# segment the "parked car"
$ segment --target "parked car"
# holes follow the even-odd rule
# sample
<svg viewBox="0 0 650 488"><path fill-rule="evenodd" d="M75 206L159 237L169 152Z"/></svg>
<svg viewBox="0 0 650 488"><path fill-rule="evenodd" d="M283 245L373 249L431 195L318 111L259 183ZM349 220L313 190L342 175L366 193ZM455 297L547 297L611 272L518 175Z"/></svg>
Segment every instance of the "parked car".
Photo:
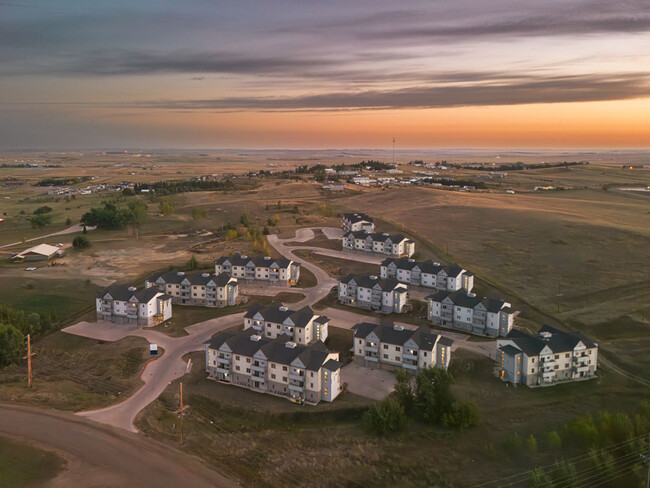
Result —
<svg viewBox="0 0 650 488"><path fill-rule="evenodd" d="M25 270L28 271L34 271L38 268L34 267L26 267Z"/></svg>

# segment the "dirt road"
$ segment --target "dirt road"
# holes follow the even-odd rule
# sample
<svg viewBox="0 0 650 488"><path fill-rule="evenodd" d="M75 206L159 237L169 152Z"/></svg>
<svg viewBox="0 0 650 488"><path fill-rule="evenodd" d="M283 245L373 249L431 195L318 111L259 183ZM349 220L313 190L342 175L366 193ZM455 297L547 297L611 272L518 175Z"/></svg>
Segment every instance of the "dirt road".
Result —
<svg viewBox="0 0 650 488"><path fill-rule="evenodd" d="M51 488L73 487L104 488L135 486L156 488L163 487L190 487L197 488L220 487L236 487L237 483L210 469L194 458L156 441L112 427L91 422L68 413L5 405L0 405L0 433L31 442L42 448L56 452L67 460L67 469L45 485Z"/></svg>

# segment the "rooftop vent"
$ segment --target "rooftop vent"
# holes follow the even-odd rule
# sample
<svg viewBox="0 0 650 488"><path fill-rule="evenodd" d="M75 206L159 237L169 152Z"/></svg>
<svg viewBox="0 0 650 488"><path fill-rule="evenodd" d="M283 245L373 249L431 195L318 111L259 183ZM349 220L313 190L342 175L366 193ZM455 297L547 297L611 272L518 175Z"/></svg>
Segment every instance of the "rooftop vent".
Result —
<svg viewBox="0 0 650 488"><path fill-rule="evenodd" d="M243 259L247 259L249 257L246 255L241 255L242 260Z"/></svg>
<svg viewBox="0 0 650 488"><path fill-rule="evenodd" d="M288 311L288 308L285 306L280 306L279 309L280 311L284 312Z"/></svg>
<svg viewBox="0 0 650 488"><path fill-rule="evenodd" d="M266 260L270 260L272 258L269 256L264 256L265 261Z"/></svg>
<svg viewBox="0 0 650 488"><path fill-rule="evenodd" d="M180 271L178 273L177 271L177 276L184 276L185 274L184 272Z"/></svg>
<svg viewBox="0 0 650 488"><path fill-rule="evenodd" d="M476 294L474 293L467 293L467 296L471 298L475 298L476 296Z"/></svg>
<svg viewBox="0 0 650 488"><path fill-rule="evenodd" d="M413 259L408 259L408 262L411 263L415 262L415 260Z"/></svg>
<svg viewBox="0 0 650 488"><path fill-rule="evenodd" d="M369 275L369 278L373 280L376 280L377 278L377 276L375 275Z"/></svg>
<svg viewBox="0 0 650 488"><path fill-rule="evenodd" d="M551 333L547 331L544 331L539 333L540 337L544 340L548 341L552 336L552 334Z"/></svg>
<svg viewBox="0 0 650 488"><path fill-rule="evenodd" d="M251 335L250 338L251 341L255 342L259 342L261 339L261 335Z"/></svg>
<svg viewBox="0 0 650 488"><path fill-rule="evenodd" d="M442 265L438 262L433 262L433 265L438 266Z"/></svg>
<svg viewBox="0 0 650 488"><path fill-rule="evenodd" d="M210 276L210 274L208 273L202 273L202 277L206 278Z"/></svg>
<svg viewBox="0 0 650 488"><path fill-rule="evenodd" d="M404 329L404 327L400 325L396 325L398 324L394 325L394 327L393 327L395 331L403 331Z"/></svg>
<svg viewBox="0 0 650 488"><path fill-rule="evenodd" d="M289 341L285 343L285 347L289 349L293 349L295 348L297 344L295 342Z"/></svg>
<svg viewBox="0 0 650 488"><path fill-rule="evenodd" d="M137 288L133 286L129 287L128 290L129 292L133 292L137 291Z"/></svg>
<svg viewBox="0 0 650 488"><path fill-rule="evenodd" d="M382 233L383 236L389 236L389 233Z"/></svg>

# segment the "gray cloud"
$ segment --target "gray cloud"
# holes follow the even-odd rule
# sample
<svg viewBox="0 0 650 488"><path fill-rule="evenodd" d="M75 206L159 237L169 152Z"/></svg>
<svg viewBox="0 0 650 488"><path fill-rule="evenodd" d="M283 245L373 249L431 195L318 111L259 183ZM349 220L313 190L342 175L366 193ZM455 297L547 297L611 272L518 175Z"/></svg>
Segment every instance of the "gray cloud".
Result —
<svg viewBox="0 0 650 488"><path fill-rule="evenodd" d="M179 110L253 111L373 110L386 109L459 107L460 106L482 106L622 100L650 96L650 86L648 74L630 73L617 75L606 75L563 76L539 78L529 78L504 74L501 78L508 81L502 81L434 86L421 86L388 91L369 90L352 93L331 93L292 97L241 97L195 100L169 100L145 101L128 105L132 107ZM486 77L500 78L495 74L487 73ZM460 78L462 74L456 73L452 78Z"/></svg>

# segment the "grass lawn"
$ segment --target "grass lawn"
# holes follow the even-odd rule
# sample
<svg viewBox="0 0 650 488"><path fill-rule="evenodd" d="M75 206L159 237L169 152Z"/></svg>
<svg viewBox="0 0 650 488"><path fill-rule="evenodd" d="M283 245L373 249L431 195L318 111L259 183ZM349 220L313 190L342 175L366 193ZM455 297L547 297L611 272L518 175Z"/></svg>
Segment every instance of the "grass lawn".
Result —
<svg viewBox="0 0 650 488"><path fill-rule="evenodd" d="M328 271L332 277L339 278L350 273L357 274L379 274L379 266L373 264L343 259L317 254L313 251L301 250L295 250L295 254Z"/></svg>
<svg viewBox="0 0 650 488"><path fill-rule="evenodd" d="M65 460L53 452L43 450L22 442L6 438L0 436L0 486L16 488L39 486L53 478L64 469L66 464Z"/></svg>
<svg viewBox="0 0 650 488"><path fill-rule="evenodd" d="M300 276L298 281L296 285L297 287L306 288L310 288L315 286L318 284L316 279L313 273L307 269L301 266L300 272Z"/></svg>

